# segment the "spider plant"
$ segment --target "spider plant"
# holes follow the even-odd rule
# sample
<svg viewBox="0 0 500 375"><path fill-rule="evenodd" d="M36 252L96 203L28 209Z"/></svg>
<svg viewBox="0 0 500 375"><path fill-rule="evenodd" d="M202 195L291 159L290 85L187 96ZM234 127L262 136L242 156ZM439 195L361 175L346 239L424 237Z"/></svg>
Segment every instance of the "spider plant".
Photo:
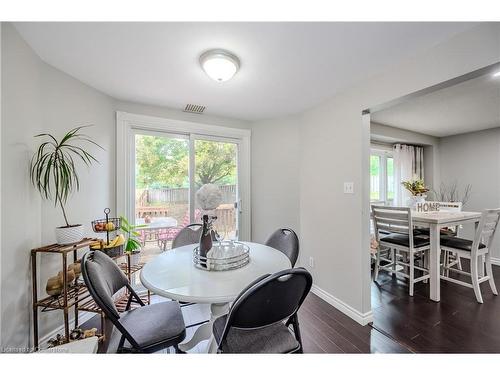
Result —
<svg viewBox="0 0 500 375"><path fill-rule="evenodd" d="M73 226L69 224L65 208L66 202L71 193L79 190L80 183L75 160L81 160L85 165L89 166L98 161L95 157L83 148L82 144L91 144L103 149L103 148L87 136L81 133L82 129L89 126L80 126L71 130L64 135L61 140L57 140L53 135L45 133L36 135L35 138L41 138L45 140L34 154L30 163L30 178L33 185L40 193L43 199L54 200L54 206L59 205L62 211L67 228Z"/></svg>

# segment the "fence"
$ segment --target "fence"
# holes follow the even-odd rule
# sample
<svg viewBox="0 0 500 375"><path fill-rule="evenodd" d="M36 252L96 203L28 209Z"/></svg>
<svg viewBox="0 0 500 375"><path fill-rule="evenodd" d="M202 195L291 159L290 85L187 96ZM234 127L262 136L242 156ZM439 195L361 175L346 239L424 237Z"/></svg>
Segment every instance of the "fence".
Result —
<svg viewBox="0 0 500 375"><path fill-rule="evenodd" d="M171 204L188 203L189 199L189 188L174 188L172 189L146 189L141 192L137 200L137 205L142 207L160 204ZM222 193L222 202L227 203L232 203L236 201L236 185L223 185L218 187Z"/></svg>

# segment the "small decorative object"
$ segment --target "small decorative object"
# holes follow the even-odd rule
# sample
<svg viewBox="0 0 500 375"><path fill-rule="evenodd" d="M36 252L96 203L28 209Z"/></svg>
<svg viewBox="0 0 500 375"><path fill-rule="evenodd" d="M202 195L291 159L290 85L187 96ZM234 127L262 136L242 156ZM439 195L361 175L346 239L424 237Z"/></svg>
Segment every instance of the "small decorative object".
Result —
<svg viewBox="0 0 500 375"><path fill-rule="evenodd" d="M48 279L46 285L46 293L51 296L57 296L61 294L63 289L63 284L60 280L59 276L53 276Z"/></svg>
<svg viewBox="0 0 500 375"><path fill-rule="evenodd" d="M48 347L51 348L64 344L65 343L66 343L65 337L60 334L57 334L56 337L52 338L48 340Z"/></svg>
<svg viewBox="0 0 500 375"><path fill-rule="evenodd" d="M421 202L416 204L416 211L419 212L432 212L439 211L440 209L440 203L438 202Z"/></svg>
<svg viewBox="0 0 500 375"><path fill-rule="evenodd" d="M464 207L469 200L472 188L471 184L465 185L464 189L462 194L460 194L460 190L456 181L450 184L441 183L438 191L434 190L431 191L433 195L434 199L435 199L441 202L461 202Z"/></svg>
<svg viewBox="0 0 500 375"><path fill-rule="evenodd" d="M203 226L200 237L199 248L199 253L201 257L206 257L212 246L212 229L213 221L217 219L213 213L209 215L209 212L213 212L222 202L222 194L217 185L211 184L204 184L196 193L196 198L199 205L205 213L202 217ZM205 268L206 264L204 264Z"/></svg>
<svg viewBox="0 0 500 375"><path fill-rule="evenodd" d="M84 331L80 327L76 327L78 328L73 329L70 334L70 339L74 341L75 340L79 340L84 338Z"/></svg>
<svg viewBox="0 0 500 375"><path fill-rule="evenodd" d="M66 225L56 228L56 239L58 244L64 245L78 242L84 238L84 226L80 224L70 225L67 216L65 208L68 198L72 192L79 190L79 179L76 167L75 158L81 159L88 167L98 160L83 148L82 143L88 143L103 149L86 135L79 133L86 126L81 126L71 130L59 141L53 136L49 134L39 134L34 137L45 137L47 140L40 145L37 151L33 156L30 163L30 178L33 185L40 193L42 198L54 201L55 206L60 206Z"/></svg>
<svg viewBox="0 0 500 375"><path fill-rule="evenodd" d="M76 277L75 273L73 269L66 271L66 280L67 284L69 284L74 281ZM58 277L61 284L62 286L63 284L63 273L62 271L58 273Z"/></svg>
<svg viewBox="0 0 500 375"><path fill-rule="evenodd" d="M80 277L81 273L81 260L77 260L79 261L73 263L68 266L68 270L72 270L75 274L76 279L77 278Z"/></svg>
<svg viewBox="0 0 500 375"><path fill-rule="evenodd" d="M116 257L122 255L125 242L125 237L121 234L117 235L113 240L110 240L110 233L121 229L122 225L121 218L110 218L109 215L110 211L109 207L104 209L105 218L92 221L92 227L95 232L106 232L106 240L97 241L89 246L93 250L98 250L102 251L111 257Z"/></svg>
<svg viewBox="0 0 500 375"><path fill-rule="evenodd" d="M208 251L206 257L201 254L199 246L194 249L193 254L193 261L196 267L202 269L210 271L226 271L240 268L248 264L250 260L250 255L249 257L250 249L246 244L236 241L224 241L214 245L211 250Z"/></svg>
<svg viewBox="0 0 500 375"><path fill-rule="evenodd" d="M417 204L424 203L426 197L425 193L429 191L429 190L425 185L424 181L421 179L412 179L414 180L403 181L402 184L405 188L407 190L411 193L411 197L409 199L409 206L415 210Z"/></svg>
<svg viewBox="0 0 500 375"><path fill-rule="evenodd" d="M85 330L83 333L83 338L87 338L95 336L97 332L97 328L91 328L93 329Z"/></svg>

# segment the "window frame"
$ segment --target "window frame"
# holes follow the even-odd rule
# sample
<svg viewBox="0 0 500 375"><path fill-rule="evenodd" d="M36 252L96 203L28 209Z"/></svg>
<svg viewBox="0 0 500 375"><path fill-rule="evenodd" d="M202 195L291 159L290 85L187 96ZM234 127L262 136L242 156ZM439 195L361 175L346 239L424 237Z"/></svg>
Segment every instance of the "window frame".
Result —
<svg viewBox="0 0 500 375"><path fill-rule="evenodd" d="M387 159L392 158L394 161L393 151L391 150L374 147L372 146L370 150L370 157L375 156L379 157L380 162L379 169L380 173L379 182L379 193L380 195L378 200L371 200L370 196L370 203L381 203L389 205L393 203L393 199L390 203L387 198L388 193L387 184L388 179L387 170ZM371 192L371 185L370 187L370 194Z"/></svg>

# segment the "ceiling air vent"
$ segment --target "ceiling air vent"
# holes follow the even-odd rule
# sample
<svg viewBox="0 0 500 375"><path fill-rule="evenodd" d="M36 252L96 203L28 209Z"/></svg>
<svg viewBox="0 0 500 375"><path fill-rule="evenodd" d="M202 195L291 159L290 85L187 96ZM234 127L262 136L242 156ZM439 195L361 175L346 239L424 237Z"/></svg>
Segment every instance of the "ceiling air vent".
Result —
<svg viewBox="0 0 500 375"><path fill-rule="evenodd" d="M187 104L184 109L183 111L185 112L198 114L202 114L204 111L206 107L201 105Z"/></svg>

